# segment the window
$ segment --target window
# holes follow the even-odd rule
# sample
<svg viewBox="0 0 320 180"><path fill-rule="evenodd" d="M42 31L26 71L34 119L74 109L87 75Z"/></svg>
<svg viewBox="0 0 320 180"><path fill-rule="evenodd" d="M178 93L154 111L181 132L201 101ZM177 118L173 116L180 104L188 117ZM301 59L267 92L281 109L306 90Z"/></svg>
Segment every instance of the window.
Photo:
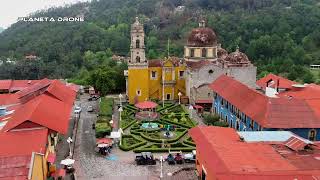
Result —
<svg viewBox="0 0 320 180"><path fill-rule="evenodd" d="M180 79L184 78L184 71L179 71L179 77Z"/></svg>
<svg viewBox="0 0 320 180"><path fill-rule="evenodd" d="M136 41L136 48L140 48L140 40L138 38Z"/></svg>
<svg viewBox="0 0 320 180"><path fill-rule="evenodd" d="M213 72L213 70L211 69L207 72L210 74L214 73Z"/></svg>
<svg viewBox="0 0 320 180"><path fill-rule="evenodd" d="M157 72L155 71L151 71L151 79L157 79Z"/></svg>
<svg viewBox="0 0 320 180"><path fill-rule="evenodd" d="M308 139L311 141L315 141L316 139L316 130L313 129L309 131L309 135Z"/></svg>
<svg viewBox="0 0 320 180"><path fill-rule="evenodd" d="M190 52L190 57L194 57L194 49L191 49Z"/></svg>
<svg viewBox="0 0 320 180"><path fill-rule="evenodd" d="M137 96L141 96L141 90L137 90L136 92Z"/></svg>
<svg viewBox="0 0 320 180"><path fill-rule="evenodd" d="M140 57L138 55L136 58L136 62L140 63Z"/></svg>
<svg viewBox="0 0 320 180"><path fill-rule="evenodd" d="M207 51L204 47L202 50L202 57L206 57L207 55Z"/></svg>
<svg viewBox="0 0 320 180"><path fill-rule="evenodd" d="M208 93L208 97L212 96L211 95L211 93Z"/></svg>

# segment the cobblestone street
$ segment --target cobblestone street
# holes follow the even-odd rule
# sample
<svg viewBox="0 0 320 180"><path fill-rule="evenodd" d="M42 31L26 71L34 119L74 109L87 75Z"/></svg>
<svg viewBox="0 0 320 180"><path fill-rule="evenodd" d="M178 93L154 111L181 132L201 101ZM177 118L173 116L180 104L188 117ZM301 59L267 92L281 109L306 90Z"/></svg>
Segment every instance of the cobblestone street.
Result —
<svg viewBox="0 0 320 180"><path fill-rule="evenodd" d="M89 180L91 179L102 180L155 180L160 179L160 162L158 161L156 165L152 166L137 166L134 161L135 155L132 151L127 152L121 151L118 147L114 147L111 152L111 155L115 156L117 160L109 160L102 156L98 154L94 151L95 145L95 136L94 131L91 124L97 120L96 114L87 112L87 107L91 105L97 110L98 101L88 101L88 95L84 95L80 98L82 110L81 116L79 123L76 142L74 155L76 172L76 176L78 180ZM179 170L183 167L194 167L194 164L185 164L181 166L176 165L172 166L167 164L167 162L163 162L163 171L164 179L173 179L170 177L166 177L168 172L172 173ZM160 154L154 154L155 158L160 158ZM114 116L118 118L118 115Z"/></svg>

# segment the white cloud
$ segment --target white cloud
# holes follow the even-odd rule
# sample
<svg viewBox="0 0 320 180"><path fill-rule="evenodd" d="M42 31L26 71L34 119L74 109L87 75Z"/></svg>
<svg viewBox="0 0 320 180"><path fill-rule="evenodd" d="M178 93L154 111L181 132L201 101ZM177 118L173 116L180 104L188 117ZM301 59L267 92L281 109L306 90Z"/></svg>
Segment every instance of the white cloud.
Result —
<svg viewBox="0 0 320 180"><path fill-rule="evenodd" d="M26 1L18 0L0 0L0 27L8 28L10 25L16 22L18 17L24 17L31 13L32 13L38 10L47 9L51 7L61 6L72 3L88 1L89 0L24 0Z"/></svg>

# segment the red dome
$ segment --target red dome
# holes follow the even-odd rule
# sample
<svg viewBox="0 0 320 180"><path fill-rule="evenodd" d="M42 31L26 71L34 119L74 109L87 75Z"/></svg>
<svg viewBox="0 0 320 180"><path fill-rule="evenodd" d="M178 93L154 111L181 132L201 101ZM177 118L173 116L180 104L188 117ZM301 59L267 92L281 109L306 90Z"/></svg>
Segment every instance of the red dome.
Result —
<svg viewBox="0 0 320 180"><path fill-rule="evenodd" d="M217 43L217 37L214 31L210 28L200 27L201 28L196 28L192 30L188 38L188 46L195 46L199 47L206 46L215 46Z"/></svg>

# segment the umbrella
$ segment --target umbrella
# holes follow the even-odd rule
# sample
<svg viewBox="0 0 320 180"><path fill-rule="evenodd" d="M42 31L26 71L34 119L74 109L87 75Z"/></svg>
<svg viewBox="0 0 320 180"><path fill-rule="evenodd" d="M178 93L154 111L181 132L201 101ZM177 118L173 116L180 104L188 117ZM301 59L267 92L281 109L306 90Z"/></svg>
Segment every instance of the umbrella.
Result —
<svg viewBox="0 0 320 180"><path fill-rule="evenodd" d="M97 139L96 144L112 144L112 139L106 138L99 138L101 139Z"/></svg>
<svg viewBox="0 0 320 180"><path fill-rule="evenodd" d="M75 160L71 159L66 159L62 160L60 164L64 165L68 165L66 166L74 164Z"/></svg>
<svg viewBox="0 0 320 180"><path fill-rule="evenodd" d="M108 144L98 144L97 148L98 147L108 147L110 145Z"/></svg>

